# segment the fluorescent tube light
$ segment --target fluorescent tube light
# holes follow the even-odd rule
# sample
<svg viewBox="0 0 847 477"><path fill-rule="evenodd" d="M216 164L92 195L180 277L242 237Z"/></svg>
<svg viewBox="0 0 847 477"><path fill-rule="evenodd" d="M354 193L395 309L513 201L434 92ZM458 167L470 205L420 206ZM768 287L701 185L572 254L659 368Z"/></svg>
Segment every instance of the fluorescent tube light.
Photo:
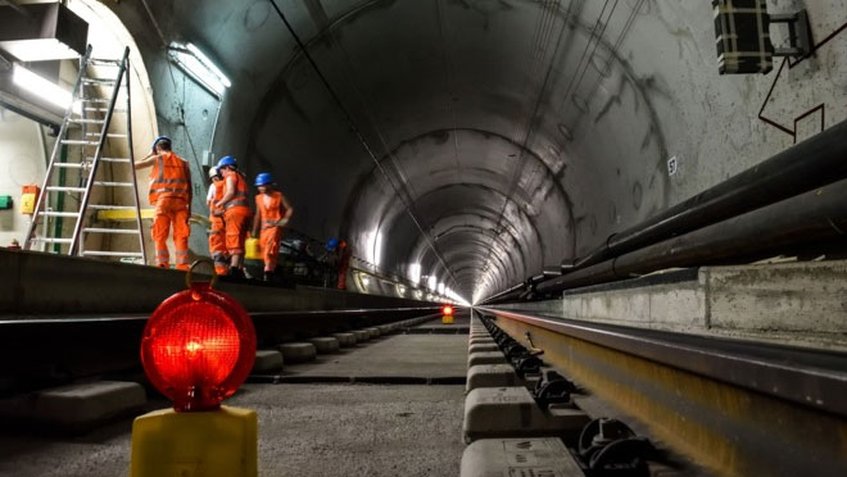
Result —
<svg viewBox="0 0 847 477"><path fill-rule="evenodd" d="M13 83L19 87L36 96L44 100L65 110L69 108L73 100L73 96L71 92L64 89L58 85L42 77L22 66L16 63L13 70Z"/></svg>
<svg viewBox="0 0 847 477"><path fill-rule="evenodd" d="M176 65L190 76L193 80L219 98L223 96L227 88L231 87L231 82L228 78L212 60L194 45L190 43L185 44L176 42L172 42L169 46L168 51L169 56Z"/></svg>

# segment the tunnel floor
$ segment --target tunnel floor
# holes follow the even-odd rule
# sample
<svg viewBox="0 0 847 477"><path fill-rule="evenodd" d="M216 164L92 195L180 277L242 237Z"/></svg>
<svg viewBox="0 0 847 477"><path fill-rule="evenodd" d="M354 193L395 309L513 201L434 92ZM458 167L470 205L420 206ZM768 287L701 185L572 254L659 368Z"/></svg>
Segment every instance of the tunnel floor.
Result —
<svg viewBox="0 0 847 477"><path fill-rule="evenodd" d="M259 417L259 475L274 476L318 475L323 476L367 475L372 476L413 476L458 475L463 446L461 435L467 351L467 335L400 334L379 338L338 354L323 356L310 364L288 365L282 377L300 376L315 383L248 383L226 404L256 410ZM0 431L0 476L50 476L87 477L126 475L129 467L131 419L127 418L79 436L69 437L17 431ZM359 378L383 378L387 384L321 382L326 377ZM145 411L169 406L165 400L151 402ZM409 384L417 382L433 382L455 380L456 384ZM435 322L423 326L439 326Z"/></svg>

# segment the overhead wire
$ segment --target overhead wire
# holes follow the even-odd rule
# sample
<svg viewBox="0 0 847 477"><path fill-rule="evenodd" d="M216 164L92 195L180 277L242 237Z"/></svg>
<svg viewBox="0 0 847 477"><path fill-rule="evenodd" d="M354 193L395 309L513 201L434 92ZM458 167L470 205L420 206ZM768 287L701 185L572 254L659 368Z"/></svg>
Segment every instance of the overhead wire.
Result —
<svg viewBox="0 0 847 477"><path fill-rule="evenodd" d="M509 186L495 226L495 233L499 233L510 202L516 203L513 198L519 184L521 176L520 171L525 152L538 120L538 112L551 79L553 67L566 27L567 22L563 20L555 46L550 58L544 80L540 86L533 106L527 117L526 126L521 148L511 170ZM541 6L543 17L549 16L555 19L560 4L558 0L550 1ZM554 20L549 27L549 32L543 37L547 40L538 46L534 45L532 56L542 53L537 59L543 59L547 47L542 45L549 45L550 35L555 25ZM491 246L483 268L483 274L490 268L492 250L495 247ZM534 68L533 73L528 77L533 78L537 76ZM506 277L498 277L500 282L504 281ZM540 22L544 25L545 21Z"/></svg>

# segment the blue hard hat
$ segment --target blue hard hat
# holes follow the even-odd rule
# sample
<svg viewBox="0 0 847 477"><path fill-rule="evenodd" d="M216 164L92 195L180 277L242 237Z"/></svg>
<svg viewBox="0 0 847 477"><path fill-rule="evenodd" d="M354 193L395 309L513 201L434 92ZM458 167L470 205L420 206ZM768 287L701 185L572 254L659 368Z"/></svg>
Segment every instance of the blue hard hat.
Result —
<svg viewBox="0 0 847 477"><path fill-rule="evenodd" d="M235 158L231 156L228 155L223 157L218 161L217 165L218 169L229 166L233 167L237 167L237 162Z"/></svg>
<svg viewBox="0 0 847 477"><path fill-rule="evenodd" d="M339 243L338 239L334 238L331 238L326 244L326 249L329 251L333 251L338 247Z"/></svg>
<svg viewBox="0 0 847 477"><path fill-rule="evenodd" d="M274 183L273 178L271 174L267 172L262 172L257 175L255 181L255 186L259 187L260 186L264 186Z"/></svg>
<svg viewBox="0 0 847 477"><path fill-rule="evenodd" d="M171 138L163 135L156 138L153 142L151 149L155 149L159 142L165 141L169 144L173 143L172 142Z"/></svg>

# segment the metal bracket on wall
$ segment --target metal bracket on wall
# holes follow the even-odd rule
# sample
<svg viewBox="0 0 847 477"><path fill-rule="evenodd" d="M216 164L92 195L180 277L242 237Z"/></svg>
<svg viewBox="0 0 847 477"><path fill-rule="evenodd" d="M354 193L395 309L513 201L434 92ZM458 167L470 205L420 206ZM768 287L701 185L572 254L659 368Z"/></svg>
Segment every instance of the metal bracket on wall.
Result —
<svg viewBox="0 0 847 477"><path fill-rule="evenodd" d="M775 48L773 56L787 56L801 58L808 56L812 50L812 42L811 31L809 26L808 15L805 9L793 14L777 14L769 15L769 19L771 23L783 23L787 25L788 29L788 33L789 47Z"/></svg>

